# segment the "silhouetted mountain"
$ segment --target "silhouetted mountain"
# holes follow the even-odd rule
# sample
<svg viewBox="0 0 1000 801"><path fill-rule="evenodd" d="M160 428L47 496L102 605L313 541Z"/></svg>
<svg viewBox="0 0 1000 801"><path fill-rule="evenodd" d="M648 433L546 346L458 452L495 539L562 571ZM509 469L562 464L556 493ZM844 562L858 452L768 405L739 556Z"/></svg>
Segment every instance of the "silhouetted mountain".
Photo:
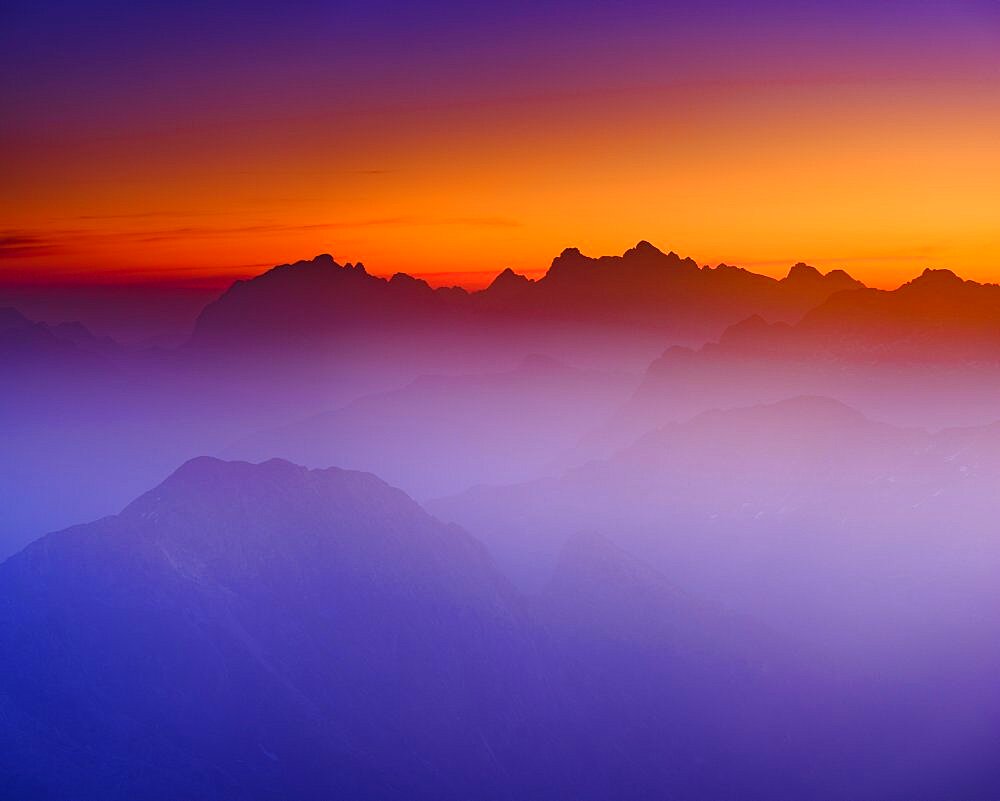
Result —
<svg viewBox="0 0 1000 801"><path fill-rule="evenodd" d="M795 324L769 322L755 314L727 328L718 341L694 349L672 346L651 364L633 399L588 437L577 452L582 455L604 455L651 428L685 418L707 408L770 403L795 394L833 395L872 415L906 424L934 427L986 424L996 419L1000 387L1000 287L963 281L947 271L926 271L923 275L893 291L866 289L836 293Z"/></svg>
<svg viewBox="0 0 1000 801"><path fill-rule="evenodd" d="M595 322L651 326L687 340L713 336L724 326L748 314L758 313L770 320L794 320L835 292L863 287L840 270L824 275L802 263L794 266L787 277L779 281L728 265L700 268L692 259L661 251L644 240L620 256L588 257L575 248L566 249L553 262L545 276L535 282L521 282L516 293L510 291L511 276L498 281L476 296L491 299L502 290L511 297L505 309L513 314L530 314Z"/></svg>
<svg viewBox="0 0 1000 801"><path fill-rule="evenodd" d="M527 293L534 282L523 275L516 273L510 268L505 268L479 296L486 305L492 308L503 308L505 304L515 303Z"/></svg>
<svg viewBox="0 0 1000 801"><path fill-rule="evenodd" d="M507 796L517 783L534 781L518 732L532 704L531 647L518 605L476 541L428 517L413 501L370 475L339 470L311 471L278 460L255 465L195 459L118 515L46 537L0 566L0 646L6 657L0 690L3 789L10 798L351 798Z"/></svg>
<svg viewBox="0 0 1000 801"><path fill-rule="evenodd" d="M94 385L104 384L106 388L114 383L112 379L125 355L115 342L107 338L98 338L79 323L48 324L31 320L12 308L1 308L0 314L0 430L4 429L3 422L24 424L26 412L29 416L47 414L64 404L89 395ZM49 424L57 423L57 415L48 419ZM11 436L21 433L11 431Z"/></svg>
<svg viewBox="0 0 1000 801"><path fill-rule="evenodd" d="M810 311L795 325L764 324L758 317L730 327L720 339L719 347L751 357L758 355L804 357L851 362L903 363L978 362L996 363L1000 358L1000 286L963 280L950 271L928 269L915 279L892 291L868 289L833 294Z"/></svg>
<svg viewBox="0 0 1000 801"><path fill-rule="evenodd" d="M718 335L726 325L755 312L770 320L797 321L805 312L838 291L863 286L839 270L824 276L800 263L781 281L725 265L706 269L672 252L665 254L645 241L619 256L589 258L573 247L561 252L544 276L535 282L506 269L486 289L471 294L457 288L432 289L425 282L400 273L388 280L369 275L360 264L340 266L329 255L275 268L251 280L238 282L199 316L193 341L201 346L275 339L309 342L333 334L389 334L471 326L477 330L534 325L572 325L651 329L681 342L698 342Z"/></svg>
<svg viewBox="0 0 1000 801"><path fill-rule="evenodd" d="M8 359L28 358L44 354L55 356L67 350L67 346L73 343L56 335L49 325L29 320L14 308L0 308L0 347Z"/></svg>
<svg viewBox="0 0 1000 801"><path fill-rule="evenodd" d="M795 329L796 335L841 358L925 362L966 360L996 362L1000 359L1000 286L963 280L950 271L927 269L919 277L892 291L867 290L845 295L835 295L808 314Z"/></svg>
<svg viewBox="0 0 1000 801"><path fill-rule="evenodd" d="M540 355L526 357L515 370L455 376L426 375L398 390L361 397L342 408L253 435L226 450L225 456L255 460L276 456L309 466L320 467L332 464L372 471L417 497L430 497L459 491L475 484L516 481L542 474L545 467L626 399L638 380L633 376L575 369Z"/></svg>
<svg viewBox="0 0 1000 801"><path fill-rule="evenodd" d="M198 318L193 340L201 345L250 343L260 338L276 338L286 342L299 340L306 343L340 332L372 332L388 327L394 328L426 325L432 322L454 323L453 314L457 312L466 293L462 290L433 289L424 281L399 273L388 279L370 275L361 263L340 265L327 253L310 260L278 266L252 279L236 281L219 299L207 305Z"/></svg>
<svg viewBox="0 0 1000 801"><path fill-rule="evenodd" d="M0 276L0 307L9 306L17 309L29 319L54 323L66 320L76 320L99 336L108 336L129 348L160 342L165 346L176 346L190 337L194 320L203 307L220 293L209 286L181 287L152 281L117 283L103 281L92 283L75 282L71 284L4 282L5 276Z"/></svg>
<svg viewBox="0 0 1000 801"><path fill-rule="evenodd" d="M98 338L79 322L51 324L30 320L12 307L0 308L0 348L10 367L19 360L29 361L38 358L53 360L69 358L78 353L113 353L117 348L116 342L106 337Z"/></svg>

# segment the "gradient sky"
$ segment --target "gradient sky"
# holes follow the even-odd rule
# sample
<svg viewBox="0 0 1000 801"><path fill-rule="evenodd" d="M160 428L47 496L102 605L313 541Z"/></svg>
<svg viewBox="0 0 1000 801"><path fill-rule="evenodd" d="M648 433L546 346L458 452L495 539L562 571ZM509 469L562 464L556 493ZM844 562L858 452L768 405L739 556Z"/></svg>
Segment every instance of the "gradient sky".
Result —
<svg viewBox="0 0 1000 801"><path fill-rule="evenodd" d="M412 272L436 282L480 285L505 266L536 274L566 245L594 254L620 252L641 238L712 265L722 260L776 275L800 259L824 268L841 267L875 285L894 286L928 266L948 267L979 281L1000 279L1000 3L964 2L491 3L28 2L7 0L0 13L0 283L164 281L176 285L219 285L278 263L330 252L341 261L363 261L373 273Z"/></svg>

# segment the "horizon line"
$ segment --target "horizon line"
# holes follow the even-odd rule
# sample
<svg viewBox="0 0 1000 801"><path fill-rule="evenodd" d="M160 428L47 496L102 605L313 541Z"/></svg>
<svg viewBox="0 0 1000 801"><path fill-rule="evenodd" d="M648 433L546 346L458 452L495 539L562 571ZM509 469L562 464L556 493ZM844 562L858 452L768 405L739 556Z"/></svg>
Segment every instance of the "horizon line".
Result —
<svg viewBox="0 0 1000 801"><path fill-rule="evenodd" d="M74 290L153 290L188 292L224 292L240 281L253 280L280 266L311 261L330 252L326 251L293 260L237 265L230 267L167 266L120 269L112 268L84 270L78 268L61 271L48 266L44 272L21 268L15 271L0 270L0 290L13 291ZM434 288L458 287L470 292L484 289L507 269L533 280L545 277L551 266L551 262L543 268L516 269L509 264L497 267L456 270L430 270L369 269L364 259L339 261L331 255L337 265L362 264L370 275L388 280L398 273L422 280ZM790 258L723 260L714 265L652 245L664 255L673 252L681 258L693 260L701 270L710 270L725 265L779 280L785 277L794 265L802 263L813 266L816 259ZM966 280L962 274L953 268L929 266L917 267L913 275L897 284L889 284L882 281L870 283L844 267L816 268L822 275L839 269L873 289L892 291L919 277L925 270L946 270ZM832 258L821 257L818 261L860 262L888 260L895 257L883 254ZM566 247L559 251L578 250L587 258L617 257L649 240L641 239L621 253L589 255L576 247ZM975 282L983 284L999 284L999 279ZM757 272L766 266L774 269Z"/></svg>

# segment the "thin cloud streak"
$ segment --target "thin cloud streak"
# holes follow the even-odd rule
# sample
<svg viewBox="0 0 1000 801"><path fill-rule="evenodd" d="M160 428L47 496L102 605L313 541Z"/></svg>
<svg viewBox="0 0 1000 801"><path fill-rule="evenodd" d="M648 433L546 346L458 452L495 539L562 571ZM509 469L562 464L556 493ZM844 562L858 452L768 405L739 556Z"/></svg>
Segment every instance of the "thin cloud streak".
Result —
<svg viewBox="0 0 1000 801"><path fill-rule="evenodd" d="M314 231L330 231L375 228L443 226L482 228L516 228L522 225L519 221L503 217L436 217L413 215L405 215L360 220L298 224L294 225L271 223L231 226L190 226L148 229L133 231L99 231L91 229L69 229L45 231L6 231L0 234L0 259L28 258L56 254L78 246L137 243L141 244L175 242L257 234L291 234ZM158 213L102 217L102 219L138 219Z"/></svg>

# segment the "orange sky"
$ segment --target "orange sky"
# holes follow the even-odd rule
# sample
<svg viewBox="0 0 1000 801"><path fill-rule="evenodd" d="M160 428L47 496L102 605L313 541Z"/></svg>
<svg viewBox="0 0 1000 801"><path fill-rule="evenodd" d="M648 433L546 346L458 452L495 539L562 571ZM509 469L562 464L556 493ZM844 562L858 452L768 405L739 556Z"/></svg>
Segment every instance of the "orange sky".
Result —
<svg viewBox="0 0 1000 801"><path fill-rule="evenodd" d="M374 273L411 272L437 283L484 284L505 266L536 275L567 245L591 254L620 253L641 238L709 264L725 261L777 276L801 259L823 269L842 268L873 285L892 287L930 266L947 267L977 280L1000 280L1000 96L994 74L984 71L945 75L854 73L846 68L833 72L784 70L779 76L716 77L651 70L527 88L508 83L481 95L355 97L350 104L268 109L234 102L218 113L210 102L193 103L188 113L162 118L117 110L106 119L67 116L65 125L15 128L0 137L9 154L2 164L0 281L225 283L273 265L330 251L339 261L362 261Z"/></svg>

